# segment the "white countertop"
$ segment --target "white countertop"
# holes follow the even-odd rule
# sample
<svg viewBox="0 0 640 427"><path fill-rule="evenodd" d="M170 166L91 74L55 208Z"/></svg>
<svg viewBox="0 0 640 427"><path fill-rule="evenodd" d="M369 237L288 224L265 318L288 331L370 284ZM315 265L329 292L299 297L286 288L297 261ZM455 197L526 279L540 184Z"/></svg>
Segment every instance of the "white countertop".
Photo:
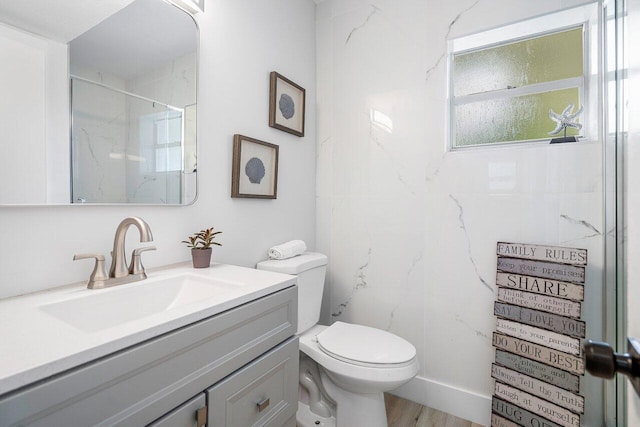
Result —
<svg viewBox="0 0 640 427"><path fill-rule="evenodd" d="M223 264L213 264L210 268L194 269L187 265L148 272L148 279L101 290L88 290L84 284L71 285L31 294L0 300L0 395L64 371L178 328L203 319L296 284L295 276ZM117 292L118 288L139 286L185 274L205 277L237 283L218 297L208 298L138 319L91 331L78 328L46 312L41 306L87 296L97 292L102 293Z"/></svg>

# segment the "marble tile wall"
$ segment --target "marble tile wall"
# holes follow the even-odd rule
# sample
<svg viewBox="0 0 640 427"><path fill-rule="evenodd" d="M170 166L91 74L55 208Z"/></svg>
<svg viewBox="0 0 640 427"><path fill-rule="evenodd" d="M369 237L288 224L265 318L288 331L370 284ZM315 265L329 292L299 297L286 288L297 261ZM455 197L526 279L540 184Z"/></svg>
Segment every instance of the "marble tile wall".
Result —
<svg viewBox="0 0 640 427"><path fill-rule="evenodd" d="M73 182L72 197L76 203L106 201L114 203L126 203L126 183L125 174L126 168L127 138L126 95L84 81L72 80L73 95L72 100L73 104L72 139L73 153L72 176ZM119 82L115 79L110 81Z"/></svg>
<svg viewBox="0 0 640 427"><path fill-rule="evenodd" d="M446 56L447 40L579 4L579 1L459 0L444 2L373 0L327 0L316 6L318 72L317 249L330 257L323 321L343 320L390 330L414 343L423 366L417 378L396 393L420 403L486 425L490 411L493 314L496 241L510 241L581 247L589 250L586 314L589 337L601 338L603 252L602 145L598 137L573 145L534 144L448 152L445 132L447 92ZM587 401L600 402L600 390L586 381ZM602 409L596 404L583 425L594 425Z"/></svg>
<svg viewBox="0 0 640 427"><path fill-rule="evenodd" d="M137 203L162 203L179 204L183 198L187 203L193 202L194 198L184 198L183 190L190 191L186 187L189 181L186 175L187 181L183 183L183 176L178 172L156 172L154 167L149 167L155 157L155 152L149 145L141 142L139 137L140 127L135 119L146 114L156 113L155 105L139 102L131 102L131 106L126 110L133 121L130 125L127 149L129 153L148 158L144 165L137 162L127 162L127 174L126 193L129 201ZM192 52L148 71L140 76L126 82L127 91L174 106L183 107L196 104L196 73L197 57L196 52ZM184 154L193 153L193 148L188 149L185 142ZM196 129L192 126L192 133Z"/></svg>

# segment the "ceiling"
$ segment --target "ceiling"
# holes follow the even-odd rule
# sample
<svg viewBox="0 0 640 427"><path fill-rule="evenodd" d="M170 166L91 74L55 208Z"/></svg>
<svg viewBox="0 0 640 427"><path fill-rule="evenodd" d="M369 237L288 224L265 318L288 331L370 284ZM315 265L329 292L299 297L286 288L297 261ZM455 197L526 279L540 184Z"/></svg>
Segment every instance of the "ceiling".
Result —
<svg viewBox="0 0 640 427"><path fill-rule="evenodd" d="M141 74L145 71L167 62L168 58L178 58L196 50L198 34L195 23L190 15L162 0L0 0L0 21L55 41L70 44L70 59L72 64L90 68L128 80Z"/></svg>
<svg viewBox="0 0 640 427"><path fill-rule="evenodd" d="M195 23L189 14L161 0L136 0L110 17L70 42L70 60L73 65L84 66L128 80L136 77L173 59L181 57L196 50L198 35Z"/></svg>
<svg viewBox="0 0 640 427"><path fill-rule="evenodd" d="M0 21L55 41L67 43L132 2L132 0L0 0Z"/></svg>

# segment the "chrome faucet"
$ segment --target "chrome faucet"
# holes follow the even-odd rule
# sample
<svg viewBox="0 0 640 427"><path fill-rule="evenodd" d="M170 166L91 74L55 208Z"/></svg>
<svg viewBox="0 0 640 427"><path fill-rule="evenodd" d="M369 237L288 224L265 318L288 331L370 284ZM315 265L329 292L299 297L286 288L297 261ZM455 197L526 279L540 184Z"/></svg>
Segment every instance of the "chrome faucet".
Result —
<svg viewBox="0 0 640 427"><path fill-rule="evenodd" d="M125 237L128 230L129 226L134 225L138 228L140 235L140 242L146 242L153 241L152 233L149 226L145 221L138 217L130 217L124 219L118 226L115 234L112 255L112 261L109 272L109 278L118 278L127 276L130 272L130 269L126 262L125 245ZM133 265L133 255L131 264Z"/></svg>
<svg viewBox="0 0 640 427"><path fill-rule="evenodd" d="M126 263L125 238L130 225L134 225L138 228L140 235L140 242L149 242L154 240L149 226L145 221L138 217L127 217L118 226L115 234L112 254L112 262L108 276L104 263L104 256L100 254L79 254L74 256L74 260L90 258L94 258L96 262L94 269L87 283L87 287L91 289L98 289L137 281L146 279L147 275L141 261L141 252L156 249L154 246L144 247L133 250L130 264Z"/></svg>

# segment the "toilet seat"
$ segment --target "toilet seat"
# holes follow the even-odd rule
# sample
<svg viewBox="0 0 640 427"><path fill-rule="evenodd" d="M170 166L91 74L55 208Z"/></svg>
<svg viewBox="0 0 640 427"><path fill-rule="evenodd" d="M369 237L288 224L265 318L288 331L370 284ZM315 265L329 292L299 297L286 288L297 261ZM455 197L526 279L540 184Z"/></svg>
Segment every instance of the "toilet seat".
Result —
<svg viewBox="0 0 640 427"><path fill-rule="evenodd" d="M316 325L299 336L300 351L307 355L323 369L335 383L346 390L358 393L374 393L392 390L405 383L416 375L419 369L419 362L416 355L410 361L402 363L378 364L356 363L343 357L338 359L319 347L317 336L330 327L320 325Z"/></svg>
<svg viewBox="0 0 640 427"><path fill-rule="evenodd" d="M416 355L416 350L414 346L404 339L386 331L361 325L350 324L338 321L316 335L318 346L327 355L344 362L360 366L375 367L379 368L404 366L412 363Z"/></svg>

